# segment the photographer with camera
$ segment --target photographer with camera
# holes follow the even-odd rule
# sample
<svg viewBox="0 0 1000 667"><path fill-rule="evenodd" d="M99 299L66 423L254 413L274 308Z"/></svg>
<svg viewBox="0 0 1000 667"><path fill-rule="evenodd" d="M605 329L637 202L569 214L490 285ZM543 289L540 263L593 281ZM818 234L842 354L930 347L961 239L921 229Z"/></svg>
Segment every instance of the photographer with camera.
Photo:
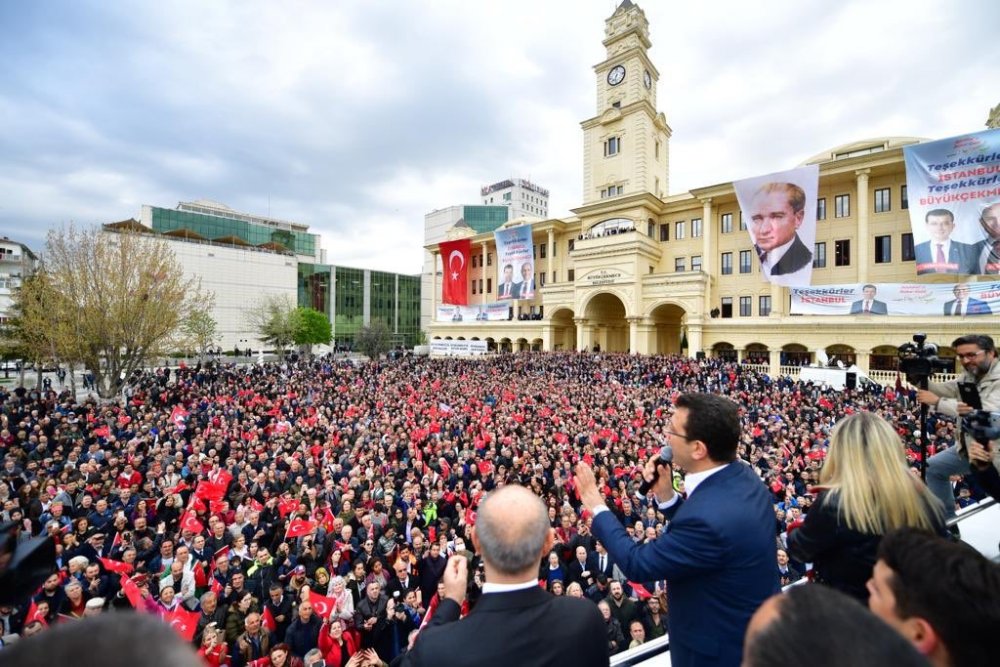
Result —
<svg viewBox="0 0 1000 667"><path fill-rule="evenodd" d="M960 386L968 382L975 386L983 410L989 412L1000 411L1000 370L995 343L990 336L971 334L956 339L952 344L965 372L955 380L941 383L930 382L927 389L917 391L917 400L940 414L954 418L958 421L956 444L930 457L927 463L926 481L929 488L944 505L946 519L954 518L956 505L950 479L951 475L964 475L970 473L970 455L973 444L962 428L960 418L975 411L974 407L962 401ZM976 456L982 460L987 453L994 467L1000 465L998 454L999 443L994 439L981 453L977 449Z"/></svg>

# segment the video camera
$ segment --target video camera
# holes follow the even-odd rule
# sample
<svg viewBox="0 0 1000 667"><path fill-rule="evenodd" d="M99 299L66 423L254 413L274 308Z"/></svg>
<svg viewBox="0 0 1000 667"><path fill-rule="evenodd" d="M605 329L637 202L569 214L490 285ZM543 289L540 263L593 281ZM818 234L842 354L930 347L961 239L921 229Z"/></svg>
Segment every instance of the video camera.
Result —
<svg viewBox="0 0 1000 667"><path fill-rule="evenodd" d="M977 410L962 416L962 431L968 433L974 440L987 447L990 440L1000 439L1000 412L993 412L982 410Z"/></svg>
<svg viewBox="0 0 1000 667"><path fill-rule="evenodd" d="M908 381L912 384L925 388L928 378L936 372L948 372L954 370L953 361L938 358L938 346L933 343L926 343L926 333L915 333L912 338L913 342L908 342L898 347L899 371L906 375Z"/></svg>

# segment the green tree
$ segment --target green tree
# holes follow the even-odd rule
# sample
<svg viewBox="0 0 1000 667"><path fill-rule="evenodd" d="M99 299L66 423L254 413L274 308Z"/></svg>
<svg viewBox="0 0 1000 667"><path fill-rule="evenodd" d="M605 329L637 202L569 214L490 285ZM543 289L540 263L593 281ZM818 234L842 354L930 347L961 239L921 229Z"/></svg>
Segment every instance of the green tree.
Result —
<svg viewBox="0 0 1000 667"><path fill-rule="evenodd" d="M199 361L203 360L206 351L218 341L217 323L210 313L209 306L191 311L181 324L180 328L184 347L195 351L198 355Z"/></svg>
<svg viewBox="0 0 1000 667"><path fill-rule="evenodd" d="M93 374L98 394L104 399L117 394L133 372L164 351L189 313L205 303L198 280L185 278L180 264L166 242L147 234L110 232L97 229L79 230L71 226L50 231L46 245L45 272L51 284L51 295L46 307L46 314L54 356L74 363L78 360Z"/></svg>
<svg viewBox="0 0 1000 667"><path fill-rule="evenodd" d="M55 328L52 324L51 316L58 308L57 302L58 294L55 290L50 276L43 270L22 279L21 284L14 289L11 316L3 328L4 356L10 358L18 358L22 360L19 383L23 386L26 364L33 363L38 371L38 385L41 386L41 370L46 361L55 359Z"/></svg>
<svg viewBox="0 0 1000 667"><path fill-rule="evenodd" d="M299 327L299 310L287 295L269 295L247 312L248 322L251 328L257 332L259 338L266 344L271 346L280 358L284 358L284 353L295 341L295 337Z"/></svg>
<svg viewBox="0 0 1000 667"><path fill-rule="evenodd" d="M302 346L306 346L311 357L313 345L322 344L328 344L332 338L332 327L329 319L325 314L315 309L300 307L298 311L298 326L294 336L294 344Z"/></svg>
<svg viewBox="0 0 1000 667"><path fill-rule="evenodd" d="M356 348L372 360L378 359L391 349L392 334L388 326L381 319L374 319L369 325L360 327L355 338Z"/></svg>

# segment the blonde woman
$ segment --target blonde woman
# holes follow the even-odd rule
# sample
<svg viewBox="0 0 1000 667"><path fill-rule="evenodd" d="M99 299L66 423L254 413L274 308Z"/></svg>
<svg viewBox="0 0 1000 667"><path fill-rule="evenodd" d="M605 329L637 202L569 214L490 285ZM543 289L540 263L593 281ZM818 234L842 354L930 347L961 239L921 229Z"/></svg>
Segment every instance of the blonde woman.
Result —
<svg viewBox="0 0 1000 667"><path fill-rule="evenodd" d="M889 423L874 413L862 412L841 420L834 428L827 457L820 474L819 495L799 528L790 532L788 539L789 554L797 561L813 563L813 578L863 601L869 597L865 585L872 572L879 543L883 535L895 529L908 526L945 534L942 508L924 484L909 472L902 441Z"/></svg>

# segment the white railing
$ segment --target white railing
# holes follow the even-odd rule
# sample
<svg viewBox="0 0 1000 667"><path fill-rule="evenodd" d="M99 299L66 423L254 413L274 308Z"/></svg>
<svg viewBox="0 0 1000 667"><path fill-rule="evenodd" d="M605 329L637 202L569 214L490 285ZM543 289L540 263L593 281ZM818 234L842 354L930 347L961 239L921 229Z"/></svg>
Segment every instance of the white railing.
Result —
<svg viewBox="0 0 1000 667"><path fill-rule="evenodd" d="M766 374L770 372L770 368L769 364L742 363L742 367Z"/></svg>

